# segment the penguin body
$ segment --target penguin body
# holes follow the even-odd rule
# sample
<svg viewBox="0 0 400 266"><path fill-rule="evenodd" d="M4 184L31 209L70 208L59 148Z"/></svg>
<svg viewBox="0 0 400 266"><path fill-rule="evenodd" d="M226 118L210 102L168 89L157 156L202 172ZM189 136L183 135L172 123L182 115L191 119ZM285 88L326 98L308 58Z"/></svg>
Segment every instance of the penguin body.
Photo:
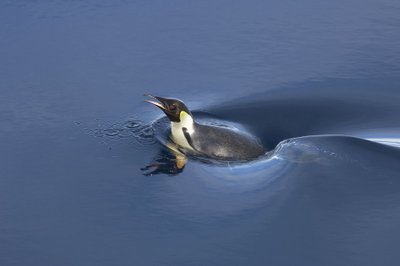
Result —
<svg viewBox="0 0 400 266"><path fill-rule="evenodd" d="M200 124L195 122L191 113L181 100L163 98L149 95L151 97L156 99L162 103L147 101L157 106L164 111L171 122L171 137L175 144L187 151L215 159L228 160L246 160L253 159L260 156L265 153L263 146L255 139L249 136L227 128Z"/></svg>

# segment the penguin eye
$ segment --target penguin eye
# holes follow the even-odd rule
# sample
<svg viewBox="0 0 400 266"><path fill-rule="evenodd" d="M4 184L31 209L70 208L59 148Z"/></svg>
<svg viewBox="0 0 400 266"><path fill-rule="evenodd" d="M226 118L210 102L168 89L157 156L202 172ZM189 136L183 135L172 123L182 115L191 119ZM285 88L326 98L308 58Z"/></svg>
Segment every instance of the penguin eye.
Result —
<svg viewBox="0 0 400 266"><path fill-rule="evenodd" d="M169 109L172 111L175 111L176 109L176 107L174 103L173 105L171 105Z"/></svg>

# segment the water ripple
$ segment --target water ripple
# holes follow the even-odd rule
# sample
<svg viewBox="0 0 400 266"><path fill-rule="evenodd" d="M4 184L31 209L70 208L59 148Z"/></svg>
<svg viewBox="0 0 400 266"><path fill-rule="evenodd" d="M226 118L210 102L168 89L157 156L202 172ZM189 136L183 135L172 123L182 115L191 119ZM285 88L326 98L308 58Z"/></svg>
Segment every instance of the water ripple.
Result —
<svg viewBox="0 0 400 266"><path fill-rule="evenodd" d="M114 124L108 128L101 128L95 129L93 134L97 137L125 138L130 138L135 139L137 143L144 144L151 144L155 142L154 134L154 130L151 124L146 124L140 120L132 120L134 119L121 123Z"/></svg>

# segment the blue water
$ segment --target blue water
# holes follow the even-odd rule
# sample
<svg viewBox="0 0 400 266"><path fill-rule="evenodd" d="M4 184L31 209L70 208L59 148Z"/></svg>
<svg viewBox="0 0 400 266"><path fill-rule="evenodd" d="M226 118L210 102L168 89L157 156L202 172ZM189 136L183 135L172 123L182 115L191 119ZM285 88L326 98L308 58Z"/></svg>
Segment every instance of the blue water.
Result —
<svg viewBox="0 0 400 266"><path fill-rule="evenodd" d="M0 5L0 265L400 265L400 214L400 2L393 0L307 1L20 1L4 1ZM269 152L257 160L244 163L222 163L189 158L184 168L177 168L174 156L163 146L169 130L161 111L143 102L143 93L180 98L191 108L197 119L239 128L258 138Z"/></svg>

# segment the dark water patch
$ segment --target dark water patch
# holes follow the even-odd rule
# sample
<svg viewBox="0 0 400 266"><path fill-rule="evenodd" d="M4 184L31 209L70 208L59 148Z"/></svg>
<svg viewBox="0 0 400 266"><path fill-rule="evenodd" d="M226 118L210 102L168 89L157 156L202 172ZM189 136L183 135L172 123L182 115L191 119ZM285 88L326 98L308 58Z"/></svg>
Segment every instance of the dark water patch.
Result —
<svg viewBox="0 0 400 266"><path fill-rule="evenodd" d="M392 78L387 80L371 81L366 82L362 80L339 80L322 82L314 81L297 84L277 90L273 90L260 94L252 95L208 108L208 111L224 119L235 121L249 127L268 146L274 147L281 141L289 138L320 134L343 134L352 135L353 131L358 137L364 131L368 131L375 128L389 129L399 127L399 122L394 117L400 115L399 97L396 92L400 87L400 80ZM400 132L396 133L400 137Z"/></svg>

